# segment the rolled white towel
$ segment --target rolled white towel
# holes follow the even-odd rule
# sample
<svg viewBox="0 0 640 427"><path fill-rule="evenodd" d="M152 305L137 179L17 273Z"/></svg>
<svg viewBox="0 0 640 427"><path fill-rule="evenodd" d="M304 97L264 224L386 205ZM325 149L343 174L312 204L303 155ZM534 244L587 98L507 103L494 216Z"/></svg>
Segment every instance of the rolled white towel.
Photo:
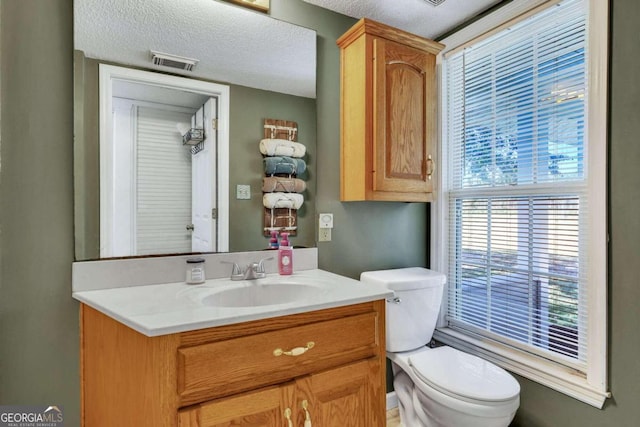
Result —
<svg viewBox="0 0 640 427"><path fill-rule="evenodd" d="M303 144L282 139L262 139L259 144L261 154L269 156L286 156L298 158L303 158L306 152L306 148Z"/></svg>
<svg viewBox="0 0 640 427"><path fill-rule="evenodd" d="M302 205L304 201L304 198L302 194L294 193L281 193L278 192L274 193L265 193L263 196L263 203L264 207L269 208L280 208L299 209Z"/></svg>

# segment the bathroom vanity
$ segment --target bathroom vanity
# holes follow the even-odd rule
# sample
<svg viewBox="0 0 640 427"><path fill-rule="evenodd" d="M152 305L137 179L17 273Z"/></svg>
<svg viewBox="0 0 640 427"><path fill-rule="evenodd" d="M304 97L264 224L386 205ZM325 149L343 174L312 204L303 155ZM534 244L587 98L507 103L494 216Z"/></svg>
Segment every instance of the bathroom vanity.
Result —
<svg viewBox="0 0 640 427"><path fill-rule="evenodd" d="M192 427L245 425L256 426L305 426L305 420L310 420L314 426L384 426L386 401L385 378L385 299L392 294L387 290L319 270L296 272L287 279L273 274L264 280L232 282L226 279L210 280L198 287L176 283L82 292L75 292L73 296L81 301L81 341L82 419L85 427L122 425L159 427L166 426ZM280 304L271 303L267 293L253 303L247 296L260 288L287 286L288 295L292 286L312 286L311 293Z"/></svg>

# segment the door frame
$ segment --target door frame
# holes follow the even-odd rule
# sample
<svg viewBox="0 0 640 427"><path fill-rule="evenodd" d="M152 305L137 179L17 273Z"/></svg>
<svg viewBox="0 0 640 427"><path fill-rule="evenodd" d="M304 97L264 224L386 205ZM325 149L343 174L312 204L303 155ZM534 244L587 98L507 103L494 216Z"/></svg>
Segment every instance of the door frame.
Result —
<svg viewBox="0 0 640 427"><path fill-rule="evenodd" d="M139 70L104 64L99 64L99 82L100 152L100 257L108 257L111 251L109 234L112 228L111 216L102 213L112 211L112 191L111 186L106 184L111 182L113 166L109 149L113 126L112 108L113 86L114 80L145 84L206 95L218 98L218 112L217 135L218 142L217 157L218 168L217 173L217 195L218 215L217 238L218 245L217 252L229 252L229 131L230 109L229 105L230 91L229 86L215 83ZM103 185L109 190L103 191Z"/></svg>

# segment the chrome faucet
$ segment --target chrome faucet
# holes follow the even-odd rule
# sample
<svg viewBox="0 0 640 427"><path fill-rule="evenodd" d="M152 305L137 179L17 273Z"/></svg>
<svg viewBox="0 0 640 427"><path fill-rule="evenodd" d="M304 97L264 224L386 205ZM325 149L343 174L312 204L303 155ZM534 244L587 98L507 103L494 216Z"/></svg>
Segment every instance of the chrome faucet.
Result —
<svg viewBox="0 0 640 427"><path fill-rule="evenodd" d="M243 271L236 262L227 262L233 264L232 271L230 278L233 281L261 279L266 277L266 272L264 266L264 262L268 260L272 260L273 257L264 258L257 262L250 262Z"/></svg>

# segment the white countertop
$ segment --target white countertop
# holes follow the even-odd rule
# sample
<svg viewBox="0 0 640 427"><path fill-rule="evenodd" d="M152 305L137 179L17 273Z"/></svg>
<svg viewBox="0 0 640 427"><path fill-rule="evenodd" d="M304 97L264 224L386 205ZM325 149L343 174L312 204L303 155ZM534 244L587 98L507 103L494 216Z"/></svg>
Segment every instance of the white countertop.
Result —
<svg viewBox="0 0 640 427"><path fill-rule="evenodd" d="M388 298L394 294L384 286L362 283L356 280L317 269L297 272L289 276L270 274L264 279L241 281L232 281L228 279L213 279L199 285L188 285L182 282L74 292L73 297L78 300L147 336L156 336L218 326L330 308ZM244 307L225 307L206 304L207 300L216 304L217 293L224 290L265 285L271 284L312 285L311 294L295 301L269 305Z"/></svg>

